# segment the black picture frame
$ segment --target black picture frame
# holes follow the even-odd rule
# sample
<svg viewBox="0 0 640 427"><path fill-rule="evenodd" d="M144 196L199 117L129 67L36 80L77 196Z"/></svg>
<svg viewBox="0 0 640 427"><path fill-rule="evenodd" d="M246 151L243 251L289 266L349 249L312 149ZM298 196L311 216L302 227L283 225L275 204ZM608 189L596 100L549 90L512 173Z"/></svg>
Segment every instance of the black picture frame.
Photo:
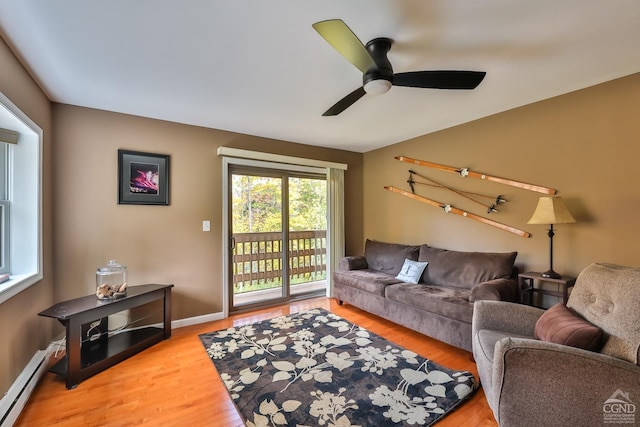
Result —
<svg viewBox="0 0 640 427"><path fill-rule="evenodd" d="M169 205L169 191L170 155L150 153L119 149L118 154L118 204L151 205Z"/></svg>

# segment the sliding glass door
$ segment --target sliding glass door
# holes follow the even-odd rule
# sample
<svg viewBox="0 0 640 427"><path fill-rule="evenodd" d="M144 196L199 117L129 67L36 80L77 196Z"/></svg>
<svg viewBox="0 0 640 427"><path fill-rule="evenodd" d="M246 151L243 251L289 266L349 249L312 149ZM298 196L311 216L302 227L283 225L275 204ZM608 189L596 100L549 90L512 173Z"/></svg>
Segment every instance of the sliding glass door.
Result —
<svg viewBox="0 0 640 427"><path fill-rule="evenodd" d="M229 169L229 231L231 252L229 270L229 308L234 310L284 301L294 297L326 293L327 263L326 241L327 219L327 188L325 175L260 168L248 166L232 165Z"/></svg>

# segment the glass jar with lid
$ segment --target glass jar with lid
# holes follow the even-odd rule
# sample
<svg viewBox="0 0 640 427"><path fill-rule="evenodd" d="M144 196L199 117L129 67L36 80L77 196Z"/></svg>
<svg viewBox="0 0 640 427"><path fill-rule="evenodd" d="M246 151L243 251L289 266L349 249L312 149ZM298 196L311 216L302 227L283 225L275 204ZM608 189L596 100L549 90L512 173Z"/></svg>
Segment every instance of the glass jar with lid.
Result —
<svg viewBox="0 0 640 427"><path fill-rule="evenodd" d="M100 299L114 299L124 297L126 294L127 280L127 267L120 264L115 260L110 260L107 265L97 269L96 276L96 287L97 285L96 296Z"/></svg>

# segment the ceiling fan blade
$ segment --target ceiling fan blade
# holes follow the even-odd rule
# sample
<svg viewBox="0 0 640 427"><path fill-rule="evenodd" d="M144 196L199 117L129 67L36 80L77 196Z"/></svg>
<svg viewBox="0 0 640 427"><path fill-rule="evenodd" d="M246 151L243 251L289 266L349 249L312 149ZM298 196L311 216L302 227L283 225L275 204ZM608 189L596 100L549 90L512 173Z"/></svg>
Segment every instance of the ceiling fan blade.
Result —
<svg viewBox="0 0 640 427"><path fill-rule="evenodd" d="M377 68L375 63L371 56L363 44L346 24L341 19L335 19L318 22L312 25L315 30L336 50L363 73L373 68Z"/></svg>
<svg viewBox="0 0 640 427"><path fill-rule="evenodd" d="M441 89L475 89L485 77L486 72L468 71L442 70L444 71L423 71L400 73L394 74L393 79L393 85L398 86Z"/></svg>
<svg viewBox="0 0 640 427"><path fill-rule="evenodd" d="M334 116L339 114L353 104L362 97L366 93L363 87L360 87L349 94L343 98L326 111L322 116Z"/></svg>

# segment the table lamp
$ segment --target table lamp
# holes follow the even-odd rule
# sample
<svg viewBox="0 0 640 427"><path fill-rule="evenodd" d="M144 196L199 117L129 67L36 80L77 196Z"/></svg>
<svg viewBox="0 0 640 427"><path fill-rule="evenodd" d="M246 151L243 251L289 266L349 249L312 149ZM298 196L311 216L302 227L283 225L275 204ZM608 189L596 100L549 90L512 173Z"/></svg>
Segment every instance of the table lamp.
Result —
<svg viewBox="0 0 640 427"><path fill-rule="evenodd" d="M554 224L572 223L576 222L559 196L540 197L536 208L532 216L527 223L530 224L548 224L550 227L548 231L548 235L550 240L550 269L546 272L542 273L542 277L558 279L562 276L553 270L553 239L554 233L553 228Z"/></svg>

